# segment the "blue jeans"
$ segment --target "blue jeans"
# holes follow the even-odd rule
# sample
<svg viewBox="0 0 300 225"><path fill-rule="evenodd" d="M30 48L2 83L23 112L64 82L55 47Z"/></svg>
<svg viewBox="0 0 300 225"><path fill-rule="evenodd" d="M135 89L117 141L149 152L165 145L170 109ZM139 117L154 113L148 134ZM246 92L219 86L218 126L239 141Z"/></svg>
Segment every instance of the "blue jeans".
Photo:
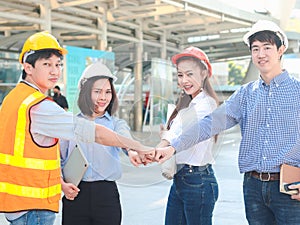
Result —
<svg viewBox="0 0 300 225"><path fill-rule="evenodd" d="M279 181L271 181L265 182L253 177L252 178L247 172L244 176L243 188L245 205L246 215L249 225L300 225L300 201L294 200L291 199L290 195L281 193L279 191Z"/></svg>
<svg viewBox="0 0 300 225"><path fill-rule="evenodd" d="M211 165L203 167L193 167L191 168L186 164L174 177L173 183L170 190L167 206L165 222L165 225L212 225L212 220L213 211L218 195L218 185Z"/></svg>
<svg viewBox="0 0 300 225"><path fill-rule="evenodd" d="M29 211L25 214L19 218L15 219L17 220L9 221L11 225L53 225L56 217L55 213L51 211L43 210L32 210L30 211Z"/></svg>

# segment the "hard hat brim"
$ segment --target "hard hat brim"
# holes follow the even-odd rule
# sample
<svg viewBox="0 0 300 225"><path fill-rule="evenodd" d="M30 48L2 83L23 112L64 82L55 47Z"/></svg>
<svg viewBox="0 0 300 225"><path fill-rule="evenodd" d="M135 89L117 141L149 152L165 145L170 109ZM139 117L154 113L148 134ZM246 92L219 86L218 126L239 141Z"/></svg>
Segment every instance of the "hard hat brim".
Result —
<svg viewBox="0 0 300 225"><path fill-rule="evenodd" d="M212 68L210 63L209 62L205 62L202 58L199 58L199 56L195 54L186 52L182 52L184 53L180 53L175 55L171 58L172 63L175 65L177 65L177 60L183 57L191 57L199 59L207 68L210 78L212 75Z"/></svg>

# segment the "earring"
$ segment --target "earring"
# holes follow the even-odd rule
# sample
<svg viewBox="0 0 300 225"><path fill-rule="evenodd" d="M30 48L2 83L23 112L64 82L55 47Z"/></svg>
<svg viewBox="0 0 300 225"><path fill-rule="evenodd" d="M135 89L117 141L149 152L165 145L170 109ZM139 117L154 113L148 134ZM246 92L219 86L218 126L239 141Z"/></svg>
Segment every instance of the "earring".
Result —
<svg viewBox="0 0 300 225"><path fill-rule="evenodd" d="M185 93L183 89L182 91L181 89L180 96L183 97Z"/></svg>

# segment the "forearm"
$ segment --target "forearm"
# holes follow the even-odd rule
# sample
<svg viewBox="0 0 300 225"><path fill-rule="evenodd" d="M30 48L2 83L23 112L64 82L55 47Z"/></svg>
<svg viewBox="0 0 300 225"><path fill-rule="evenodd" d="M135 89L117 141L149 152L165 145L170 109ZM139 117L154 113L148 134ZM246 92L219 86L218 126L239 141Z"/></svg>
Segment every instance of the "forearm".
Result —
<svg viewBox="0 0 300 225"><path fill-rule="evenodd" d="M61 178L61 187L63 192L65 192L66 188L66 183L63 178L62 176Z"/></svg>
<svg viewBox="0 0 300 225"><path fill-rule="evenodd" d="M157 146L155 147L160 148L166 147L170 145L170 142L164 139L163 138Z"/></svg>
<svg viewBox="0 0 300 225"><path fill-rule="evenodd" d="M210 138L224 130L225 130L233 126L237 123L231 116L227 115L225 105L218 108L212 113L199 120L196 118L192 118L193 122L188 125L184 126L182 131L180 135L175 138L174 137L167 139L170 143L176 150L177 153L191 147L196 144Z"/></svg>
<svg viewBox="0 0 300 225"><path fill-rule="evenodd" d="M147 150L145 149L149 148L143 145L139 142L129 138L123 136L118 134L111 130L105 127L100 125L96 125L95 134L95 142L97 142L97 143L109 146L113 146L120 147L126 149L131 149L139 151L142 150ZM151 150L151 148L148 149Z"/></svg>

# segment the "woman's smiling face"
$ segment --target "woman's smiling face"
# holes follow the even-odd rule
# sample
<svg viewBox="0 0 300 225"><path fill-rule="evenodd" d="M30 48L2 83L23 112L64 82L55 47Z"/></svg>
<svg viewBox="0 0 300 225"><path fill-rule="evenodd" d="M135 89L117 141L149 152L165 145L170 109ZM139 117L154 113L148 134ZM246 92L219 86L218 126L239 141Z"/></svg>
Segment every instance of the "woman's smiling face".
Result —
<svg viewBox="0 0 300 225"><path fill-rule="evenodd" d="M96 116L103 115L105 112L107 107L110 103L112 99L112 92L110 83L108 79L107 78L103 78L96 81L95 82L92 89L91 96L92 102L94 102L94 113L98 115Z"/></svg>
<svg viewBox="0 0 300 225"><path fill-rule="evenodd" d="M177 74L179 87L184 90L186 94L191 95L193 99L196 95L200 93L203 86L203 81L206 77L208 73L203 73L203 71L199 64L194 61L195 60L190 60L186 59L181 61L177 64Z"/></svg>

